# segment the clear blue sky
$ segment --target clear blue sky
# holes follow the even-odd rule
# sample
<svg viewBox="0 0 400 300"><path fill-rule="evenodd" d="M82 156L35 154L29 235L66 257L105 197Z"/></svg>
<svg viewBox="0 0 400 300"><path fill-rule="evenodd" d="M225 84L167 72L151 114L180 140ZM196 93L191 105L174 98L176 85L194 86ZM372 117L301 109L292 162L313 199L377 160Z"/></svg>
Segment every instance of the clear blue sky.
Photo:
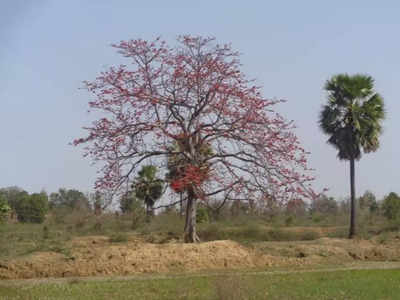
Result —
<svg viewBox="0 0 400 300"><path fill-rule="evenodd" d="M125 39L138 38L151 39L159 35L171 42L179 34L187 34L214 36L221 42L229 42L242 53L243 68L246 74L264 86L264 96L288 99L287 103L280 106L279 111L289 119L293 119L298 127L297 132L305 148L311 152L310 165L316 169L316 188L328 187L333 196L347 196L349 188L348 164L336 160L336 151L326 144L326 138L317 127L318 113L325 100L322 86L331 75L341 72L371 74L376 80L376 88L385 98L387 117L379 151L364 156L356 167L357 194L369 189L381 197L391 191L400 192L399 172L400 166L400 142L398 131L400 127L400 92L398 85L400 77L399 1L233 1L99 1L77 1L3 0L0 4L0 138L0 187L17 185L31 192L39 191L43 188L50 192L62 187L90 190L96 177L96 170L87 159L82 158L80 150L68 145L70 141L85 134L81 127L88 124L90 116L86 112L90 94L80 89L82 80L91 80L107 66L119 63L119 57L108 44Z"/></svg>

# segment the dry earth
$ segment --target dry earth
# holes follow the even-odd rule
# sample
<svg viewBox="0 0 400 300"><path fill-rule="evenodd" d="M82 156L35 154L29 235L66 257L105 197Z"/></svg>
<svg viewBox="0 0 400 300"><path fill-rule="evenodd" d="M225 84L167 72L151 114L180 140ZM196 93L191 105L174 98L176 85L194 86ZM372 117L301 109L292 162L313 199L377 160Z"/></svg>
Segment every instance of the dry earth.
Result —
<svg viewBox="0 0 400 300"><path fill-rule="evenodd" d="M63 253L51 252L39 252L23 257L7 261L0 261L0 279L15 279L63 277L104 276L114 275L122 276L149 273L153 274L183 272L193 272L205 270L244 269L278 267L290 267L313 266L323 264L340 264L355 261L400 261L400 240L396 238L384 242L377 240L353 240L322 238L314 241L302 242L265 242L255 243L250 246L244 246L232 241L216 241L197 244L185 244L174 242L162 244L147 243L135 237L131 237L127 242L119 243L110 243L109 238L102 236L92 236L88 237L76 238L69 242L68 247L69 251Z"/></svg>

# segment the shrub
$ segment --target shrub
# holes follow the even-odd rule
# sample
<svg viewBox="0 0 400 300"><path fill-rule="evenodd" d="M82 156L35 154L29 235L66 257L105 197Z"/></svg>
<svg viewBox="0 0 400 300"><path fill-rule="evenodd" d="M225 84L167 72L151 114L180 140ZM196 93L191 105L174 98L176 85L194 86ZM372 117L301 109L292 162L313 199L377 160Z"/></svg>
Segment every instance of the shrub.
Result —
<svg viewBox="0 0 400 300"><path fill-rule="evenodd" d="M285 220L285 225L288 226L292 225L294 222L294 217L292 216L288 216Z"/></svg>
<svg viewBox="0 0 400 300"><path fill-rule="evenodd" d="M389 220L393 220L396 219L400 217L400 198L396 193L392 192L389 195L384 198L382 206L384 216L388 218Z"/></svg>
<svg viewBox="0 0 400 300"><path fill-rule="evenodd" d="M136 197L135 193L132 191L128 191L121 196L119 200L120 209L122 213L128 213L132 211L135 207L139 201ZM144 202L140 201L140 205L141 204Z"/></svg>
<svg viewBox="0 0 400 300"><path fill-rule="evenodd" d="M199 223L208 223L209 221L209 217L207 209L204 207L201 206L197 208L196 218L196 222Z"/></svg>
<svg viewBox="0 0 400 300"><path fill-rule="evenodd" d="M323 217L321 215L317 214L313 215L312 216L312 221L315 223L319 223L323 221Z"/></svg>
<svg viewBox="0 0 400 300"><path fill-rule="evenodd" d="M131 202L129 210L130 210L130 214L132 218L131 229L134 230L138 229L141 226L145 223L146 219L146 213L141 201L136 200L132 202Z"/></svg>
<svg viewBox="0 0 400 300"><path fill-rule="evenodd" d="M318 197L312 201L311 206L310 208L312 213L329 214L336 214L338 211L338 204L333 197L329 197L323 194Z"/></svg>
<svg viewBox="0 0 400 300"><path fill-rule="evenodd" d="M367 209L371 212L373 212L377 211L378 207L375 195L372 192L367 190L358 200L359 205L360 209Z"/></svg>
<svg viewBox="0 0 400 300"><path fill-rule="evenodd" d="M1 194L0 197L0 223L5 221L11 209L7 202L7 200Z"/></svg>
<svg viewBox="0 0 400 300"><path fill-rule="evenodd" d="M128 240L128 236L126 234L118 233L116 234L112 234L114 235L110 236L109 241L112 243L118 243L127 242Z"/></svg>
<svg viewBox="0 0 400 300"><path fill-rule="evenodd" d="M81 210L87 209L85 210L90 210L90 205L88 197L83 193L77 190L71 189L67 189L61 188L58 192L50 194L49 199L49 205L51 209L65 207L72 209Z"/></svg>

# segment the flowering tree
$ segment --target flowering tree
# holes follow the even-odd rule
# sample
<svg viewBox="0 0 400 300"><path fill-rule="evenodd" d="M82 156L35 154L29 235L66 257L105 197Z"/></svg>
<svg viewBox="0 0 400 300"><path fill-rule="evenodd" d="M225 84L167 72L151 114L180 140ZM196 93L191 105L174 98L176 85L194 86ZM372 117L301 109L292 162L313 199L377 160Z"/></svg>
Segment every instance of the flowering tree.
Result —
<svg viewBox="0 0 400 300"><path fill-rule="evenodd" d="M253 86L241 71L237 53L228 45L217 45L213 38L183 36L178 38L178 46L172 48L159 39L150 42L139 39L121 42L112 46L132 64L113 67L103 73L94 81L85 83L88 89L94 96L94 100L88 103L90 107L105 113L104 117L97 120L87 129L88 136L74 141L74 145L85 144L86 153L96 161L105 162L95 186L100 189L119 189L133 178L142 165L155 164L165 168L171 158L184 162L170 182L170 189L180 194L184 193L186 198L185 242L195 242L199 240L196 231L196 202L214 199L225 201L252 201L260 204L272 198L281 203L294 198L314 197L309 185L312 178L307 175L306 155L297 138L291 131L294 126L272 110L277 101L262 98L259 87Z"/></svg>

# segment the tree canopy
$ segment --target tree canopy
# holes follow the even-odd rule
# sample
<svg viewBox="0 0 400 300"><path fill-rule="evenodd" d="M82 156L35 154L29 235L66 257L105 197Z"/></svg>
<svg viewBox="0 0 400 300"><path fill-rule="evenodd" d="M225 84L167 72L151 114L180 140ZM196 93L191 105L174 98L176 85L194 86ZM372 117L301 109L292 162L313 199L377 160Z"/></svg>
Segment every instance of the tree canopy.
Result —
<svg viewBox="0 0 400 300"><path fill-rule="evenodd" d="M328 93L328 102L322 109L319 122L321 128L329 137L328 142L338 150L338 158L344 160L357 159L361 158L362 150L366 153L376 151L379 147L379 137L382 131L382 127L381 122L385 115L383 99L374 89L374 81L372 77L367 75L357 74L352 76L347 74L340 74L332 77L325 85L325 89Z"/></svg>

